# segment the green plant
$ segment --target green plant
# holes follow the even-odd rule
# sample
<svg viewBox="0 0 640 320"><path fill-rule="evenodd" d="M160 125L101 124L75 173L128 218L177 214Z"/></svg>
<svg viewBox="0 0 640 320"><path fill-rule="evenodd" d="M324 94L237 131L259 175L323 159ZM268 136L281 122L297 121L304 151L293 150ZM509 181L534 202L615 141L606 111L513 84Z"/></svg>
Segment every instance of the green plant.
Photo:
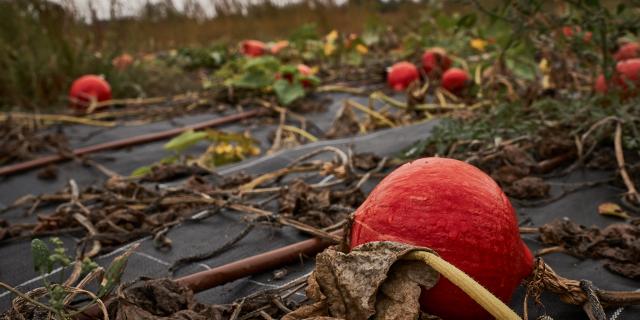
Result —
<svg viewBox="0 0 640 320"><path fill-rule="evenodd" d="M43 241L39 239L32 240L31 247L34 268L41 276L44 286L44 294L37 289L32 291L27 295L8 285L0 282L0 287L10 290L26 302L46 311L55 318L61 320L72 319L81 312L97 304L102 310L107 311L102 301L119 283L128 258L137 247L137 245L133 246L123 254L115 258L106 271L90 259L86 257L80 261L73 263L71 258L66 253L63 242L58 238L48 239L52 249ZM57 268L65 268L73 265L73 270L69 278L64 280L64 272L59 271L60 279L56 282L51 279L50 274ZM83 288L93 279L98 279L99 283L98 289L95 294ZM89 301L79 305L73 305L74 299L79 294L89 296ZM25 318L24 310L15 308L10 311L13 316L20 318ZM40 302L44 297L48 298L46 303ZM31 313L26 315L28 319L32 317ZM76 283L82 276L82 280ZM35 312L31 310L25 312Z"/></svg>
<svg viewBox="0 0 640 320"><path fill-rule="evenodd" d="M224 85L230 87L266 93L273 92L281 103L286 106L290 104L296 100L305 96L306 92L301 81L306 81L312 85L316 85L320 83L319 79L312 75L302 75L296 66L281 63L276 57L268 56L255 58L246 58L242 57L229 62L222 67L214 74L214 78L221 79ZM282 74L289 74L293 76L290 80L281 77Z"/></svg>
<svg viewBox="0 0 640 320"><path fill-rule="evenodd" d="M245 134L228 133L210 130L202 131L187 131L172 139L164 145L164 149L172 154L160 160L156 163L138 168L131 173L131 177L141 177L151 173L154 167L179 163L196 164L203 168L210 169L223 165L240 161L249 156L257 155L261 152L255 141ZM200 142L206 142L211 143L204 153L196 157L185 156L185 152L190 148Z"/></svg>

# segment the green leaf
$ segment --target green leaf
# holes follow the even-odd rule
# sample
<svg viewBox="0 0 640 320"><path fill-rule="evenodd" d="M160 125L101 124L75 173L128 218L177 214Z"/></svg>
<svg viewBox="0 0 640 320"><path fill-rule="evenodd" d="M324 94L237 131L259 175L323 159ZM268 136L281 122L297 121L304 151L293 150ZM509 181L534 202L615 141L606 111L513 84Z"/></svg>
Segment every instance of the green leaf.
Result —
<svg viewBox="0 0 640 320"><path fill-rule="evenodd" d="M130 177L137 178L143 177L144 176L152 172L153 167L157 165L168 165L176 163L179 159L179 155L173 155L163 158L159 161L150 165L140 167L134 170L130 175ZM206 137L209 138L209 136Z"/></svg>
<svg viewBox="0 0 640 320"><path fill-rule="evenodd" d="M31 243L31 248L34 268L36 272L43 274L51 272L52 268L52 264L48 257L52 254L47 246L42 240L38 239L33 239Z"/></svg>
<svg viewBox="0 0 640 320"><path fill-rule="evenodd" d="M288 64L280 67L279 72L282 74L294 74L298 73L298 70L296 66L289 64Z"/></svg>
<svg viewBox="0 0 640 320"><path fill-rule="evenodd" d="M148 166L144 166L137 168L132 172L131 171L130 177L135 178L139 178L144 176L148 174L152 171L152 165L146 165Z"/></svg>
<svg viewBox="0 0 640 320"><path fill-rule="evenodd" d="M243 69L248 70L258 70L256 69L275 71L280 67L280 63L278 59L272 56L264 56L246 60L246 62Z"/></svg>
<svg viewBox="0 0 640 320"><path fill-rule="evenodd" d="M259 89L264 88L271 84L275 77L275 73L269 72L262 70L251 70L239 76L235 79L230 82L231 85L236 87L250 89Z"/></svg>
<svg viewBox="0 0 640 320"><path fill-rule="evenodd" d="M273 87L275 91L279 101L284 105L288 105L299 98L304 97L305 93L303 86L298 82L289 83L288 81L284 80L279 80L274 83Z"/></svg>
<svg viewBox="0 0 640 320"><path fill-rule="evenodd" d="M181 152L198 142L206 138L207 138L207 133L202 131L198 131L188 130L170 140L169 142L164 145L164 149L173 151L177 152Z"/></svg>

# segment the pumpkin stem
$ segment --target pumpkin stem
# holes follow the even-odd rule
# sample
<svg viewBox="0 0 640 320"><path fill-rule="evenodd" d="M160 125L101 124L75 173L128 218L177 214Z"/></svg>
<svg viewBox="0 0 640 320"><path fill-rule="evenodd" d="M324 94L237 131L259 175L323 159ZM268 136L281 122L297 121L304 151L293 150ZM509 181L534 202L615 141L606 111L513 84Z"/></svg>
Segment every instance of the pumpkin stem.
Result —
<svg viewBox="0 0 640 320"><path fill-rule="evenodd" d="M416 260L424 262L450 281L457 286L493 316L499 320L522 320L519 316L499 299L473 279L461 270L435 254L427 251L413 251L404 256L403 259L408 260Z"/></svg>

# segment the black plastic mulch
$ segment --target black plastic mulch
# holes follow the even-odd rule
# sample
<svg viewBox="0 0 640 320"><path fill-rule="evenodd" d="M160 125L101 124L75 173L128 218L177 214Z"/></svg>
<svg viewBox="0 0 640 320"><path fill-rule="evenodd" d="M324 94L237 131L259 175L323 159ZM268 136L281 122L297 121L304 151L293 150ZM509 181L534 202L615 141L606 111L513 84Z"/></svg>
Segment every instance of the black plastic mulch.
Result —
<svg viewBox="0 0 640 320"><path fill-rule="evenodd" d="M238 213L224 212L197 223L186 223L172 229L167 236L174 242L171 251L158 251L149 238L140 240L141 246L131 257L124 278L125 282L142 276L151 277L169 277L169 266L178 259L198 253L209 251L238 234L245 226ZM356 152L372 152L382 156L395 154L420 139L428 136L435 123L431 122L399 128L389 129L358 137L317 142L221 168L218 173L225 175L240 171L255 174L273 171L299 156L320 147L330 145L345 150L351 146ZM598 186L570 194L546 206L531 208L517 207L518 217L522 225L539 226L558 218L566 217L579 224L603 226L620 221L613 218L600 216L597 212L598 205L604 202L616 202L623 190L607 186ZM36 194L55 191L73 177L81 187L102 181L104 177L93 169L85 168L75 163L58 164L59 178L52 182L37 180L37 170L0 179L0 205L7 205L26 193ZM189 265L179 270L178 276L200 271L306 239L305 235L289 228L278 229L258 227L228 251L214 258ZM545 261L560 275L573 279L589 279L598 288L612 290L635 290L640 288L640 283L606 271L601 261L577 259L561 252L544 256ZM272 272L252 276L197 294L202 303L228 303L259 290L276 287L313 270L313 261L308 259L302 263L286 266L287 276L276 280ZM0 280L24 291L40 286L40 282L33 269L30 253L30 240L8 242L0 246ZM86 136L93 131L101 131L86 141L72 141L73 146L86 145L197 122L209 119L213 115L199 115L137 127L102 129L69 126L69 136ZM148 164L166 155L162 148L163 141L132 148L93 155L93 159L122 174L127 174L139 166ZM556 297L543 295L544 309L529 303L530 318L546 313L556 319L588 319L579 307L562 304ZM263 125L255 121L248 122L227 126L219 129L237 131L249 127L264 149L268 146L266 135L274 129L275 125ZM553 180L552 194L558 194L563 184L601 179L611 174L606 172L577 172L565 178ZM325 112L305 116L321 130L327 130L343 96L338 94ZM640 307L628 307L619 314L617 319L640 319ZM521 287L513 297L512 307L521 314L524 292ZM535 235L523 235L532 252L542 247ZM0 310L6 310L13 296L0 289ZM96 259L102 265L107 265L113 257L128 247L127 246ZM29 219L18 212L9 212L2 217L10 221ZM62 237L71 253L78 239L66 236ZM369 181L364 188L368 193L376 181ZM617 310L607 310L609 317Z"/></svg>

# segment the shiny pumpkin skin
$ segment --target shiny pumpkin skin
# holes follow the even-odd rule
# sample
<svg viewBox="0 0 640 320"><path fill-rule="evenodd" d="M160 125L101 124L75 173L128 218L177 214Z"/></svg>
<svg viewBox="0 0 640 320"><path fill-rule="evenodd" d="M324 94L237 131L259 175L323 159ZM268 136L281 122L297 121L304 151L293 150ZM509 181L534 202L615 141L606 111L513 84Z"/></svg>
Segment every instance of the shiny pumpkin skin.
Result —
<svg viewBox="0 0 640 320"><path fill-rule="evenodd" d="M497 184L485 173L473 166L457 160L442 158L423 158L406 164L397 169L382 180L356 212L351 235L351 247L374 241L394 241L428 247L434 250L442 257L468 274L503 301L508 303L513 293L523 279L531 273L533 266L532 254L520 238L518 225L514 210L506 196ZM486 311L448 280L441 278L435 287L422 293L420 300L423 311L439 316L445 320L458 319L492 319Z"/></svg>

